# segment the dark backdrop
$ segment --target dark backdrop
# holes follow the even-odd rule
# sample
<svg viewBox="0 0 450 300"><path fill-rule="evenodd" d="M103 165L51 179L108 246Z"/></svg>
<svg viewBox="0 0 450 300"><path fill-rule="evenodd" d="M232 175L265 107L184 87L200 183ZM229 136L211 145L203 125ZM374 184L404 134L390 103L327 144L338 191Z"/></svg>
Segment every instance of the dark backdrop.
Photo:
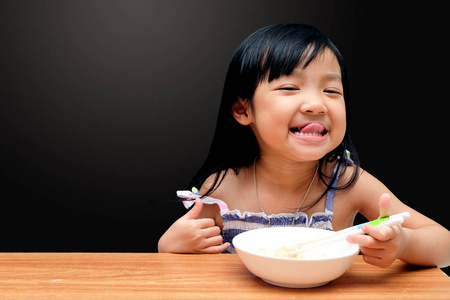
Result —
<svg viewBox="0 0 450 300"><path fill-rule="evenodd" d="M299 22L313 25L330 37L342 52L349 68L351 93L349 130L359 152L363 167L381 180L403 201L449 228L449 219L445 218L448 163L443 150L446 137L449 63L444 23L439 14L442 8L427 8L423 1L409 2L407 8L377 1L208 1L124 1L21 1L13 0L0 3L0 196L0 251L119 251L123 252L156 251L157 238L185 211L180 203L173 202L176 189L184 189L206 156L212 136L228 63L235 49L244 38L260 27L279 22Z"/></svg>

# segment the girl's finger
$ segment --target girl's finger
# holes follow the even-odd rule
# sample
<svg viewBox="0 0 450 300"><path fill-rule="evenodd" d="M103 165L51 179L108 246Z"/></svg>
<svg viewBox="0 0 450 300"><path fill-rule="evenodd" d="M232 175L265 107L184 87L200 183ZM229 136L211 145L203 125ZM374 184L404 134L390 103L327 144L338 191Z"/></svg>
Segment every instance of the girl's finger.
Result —
<svg viewBox="0 0 450 300"><path fill-rule="evenodd" d="M221 232L220 228L217 226L212 226L214 227L209 227L202 230L202 234L205 238L209 238L213 237L220 236Z"/></svg>
<svg viewBox="0 0 450 300"><path fill-rule="evenodd" d="M202 218L204 219L200 219L192 220L197 223L198 227L198 228L203 229L212 228L210 227L215 227L215 221L213 219L209 218Z"/></svg>
<svg viewBox="0 0 450 300"><path fill-rule="evenodd" d="M201 253L210 254L214 254L221 253L225 251L230 247L230 243L227 242L227 243L222 244L208 247L203 249L201 252Z"/></svg>
<svg viewBox="0 0 450 300"><path fill-rule="evenodd" d="M376 249L382 249L384 248L381 243L369 235L366 235L357 234L353 235L349 235L346 240L350 243L354 244L358 244L360 247L364 247Z"/></svg>
<svg viewBox="0 0 450 300"><path fill-rule="evenodd" d="M363 260L367 263L375 266L382 267L383 267L383 260L381 258L377 257L370 256L368 255L364 255L363 253Z"/></svg>
<svg viewBox="0 0 450 300"><path fill-rule="evenodd" d="M365 225L361 227L361 230L375 239L379 241L388 241L394 238L396 235L394 228L390 226L379 226Z"/></svg>
<svg viewBox="0 0 450 300"><path fill-rule="evenodd" d="M379 204L380 214L380 218L384 217L392 215L391 214L391 210L390 195L387 193L385 193L380 196Z"/></svg>

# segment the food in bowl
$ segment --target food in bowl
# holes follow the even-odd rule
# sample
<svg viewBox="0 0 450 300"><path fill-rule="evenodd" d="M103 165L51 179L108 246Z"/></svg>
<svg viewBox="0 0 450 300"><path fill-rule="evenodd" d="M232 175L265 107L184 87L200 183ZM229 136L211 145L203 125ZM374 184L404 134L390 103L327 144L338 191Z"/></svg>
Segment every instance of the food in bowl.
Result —
<svg viewBox="0 0 450 300"><path fill-rule="evenodd" d="M292 254L292 252L296 251L297 249L295 245L287 246L288 245L283 245L274 250L273 256L277 257L292 258L298 258L300 259L305 258L305 254L301 252L296 253ZM264 255L270 256L270 255L266 250L264 247L261 247L257 252Z"/></svg>
<svg viewBox="0 0 450 300"><path fill-rule="evenodd" d="M300 252L298 257L293 258L289 256L290 249L295 250L295 245L328 235L332 235L336 232L318 229L298 227L272 227L270 228L256 229L239 234L233 240L233 244L244 265L255 275L267 282L279 286L297 288L317 287L326 284L342 275L350 267L359 251L359 246L355 244L349 244L343 239L327 246L304 252Z"/></svg>

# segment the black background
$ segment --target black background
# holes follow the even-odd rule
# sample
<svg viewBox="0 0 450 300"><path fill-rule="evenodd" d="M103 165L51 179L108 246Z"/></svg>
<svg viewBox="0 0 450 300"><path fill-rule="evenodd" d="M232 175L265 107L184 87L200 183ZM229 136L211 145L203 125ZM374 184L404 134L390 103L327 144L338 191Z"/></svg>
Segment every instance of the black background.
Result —
<svg viewBox="0 0 450 300"><path fill-rule="evenodd" d="M447 138L448 71L449 67L445 20L439 13L444 7L427 7L427 2L408 2L408 7L392 7L389 1L301 1L297 0L257 1L88 1L2 1L0 5L0 196L1 251L60 251L155 252L157 240L173 221L185 213L183 206L173 201L176 189L185 189L190 179L205 158L211 141L228 63L236 47L249 34L266 25L285 22L298 22L313 25L329 36L342 52L349 69L351 100L349 107L351 119L349 129L365 169L385 183L401 200L449 228L447 181L448 165L444 144Z"/></svg>

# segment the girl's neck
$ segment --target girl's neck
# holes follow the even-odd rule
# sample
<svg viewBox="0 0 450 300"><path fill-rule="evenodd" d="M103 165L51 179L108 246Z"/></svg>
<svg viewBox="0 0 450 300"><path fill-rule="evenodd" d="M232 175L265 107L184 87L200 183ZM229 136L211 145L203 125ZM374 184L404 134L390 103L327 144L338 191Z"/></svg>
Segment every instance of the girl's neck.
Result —
<svg viewBox="0 0 450 300"><path fill-rule="evenodd" d="M318 161L292 163L290 162L275 161L261 157L256 161L256 174L258 185L258 189L261 195L277 195L285 199L290 199L294 202L298 201L305 192L310 184L317 167ZM317 184L318 180L316 180L315 184Z"/></svg>

